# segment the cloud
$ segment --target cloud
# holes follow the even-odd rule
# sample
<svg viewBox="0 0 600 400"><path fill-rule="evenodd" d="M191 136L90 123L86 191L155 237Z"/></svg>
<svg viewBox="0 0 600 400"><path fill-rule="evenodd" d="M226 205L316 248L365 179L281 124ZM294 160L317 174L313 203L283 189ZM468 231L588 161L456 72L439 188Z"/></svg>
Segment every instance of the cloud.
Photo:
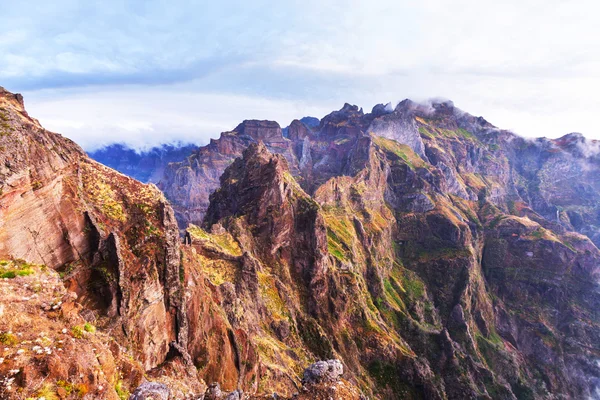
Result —
<svg viewBox="0 0 600 400"><path fill-rule="evenodd" d="M25 96L25 102L30 114L36 117L49 130L63 133L90 151L111 143L124 143L136 149L143 149L165 143L181 142L185 143L206 144L211 137L218 137L220 132L231 130L243 119L269 119L279 121L282 126L286 126L299 115L318 115L321 108L311 104L238 95L190 92L179 87L171 88L151 88L130 87L125 88L66 90L51 90L36 92L36 96Z"/></svg>
<svg viewBox="0 0 600 400"><path fill-rule="evenodd" d="M73 0L50 2L7 2L0 15L0 85L23 93L43 121L92 146L106 139L126 117L110 103L119 104L126 109L144 110L135 120L147 128L137 136L153 143L166 136L189 136L201 121L189 125L180 123L201 114L207 122L216 119L204 109L232 109L228 103L213 104L218 101L232 101L240 108L226 114L220 113L216 124L206 123L207 129L236 126L239 115L268 114L281 121L306 115L308 109L321 116L349 101L369 109L373 104L442 97L451 99L460 108L472 114L481 115L495 125L526 135L556 137L577 130L589 137L600 137L593 115L600 106L600 53L589 50L600 47L600 33L595 16L600 9L596 2L581 0L576 4L556 1L523 0L515 1L426 0L419 2L382 0L377 2L297 0L287 2L226 0L216 3L181 1L166 6L162 1L126 2L80 2ZM189 94L196 96L189 107L172 110L167 119L162 116L161 102L149 103L143 95L150 87L159 99L162 94L181 105ZM76 107L86 132L52 122L73 120L71 107ZM83 95L92 107L104 109L102 122L77 106ZM257 109L254 103L273 107L270 114ZM59 102L69 103L67 108L52 107ZM122 96L129 99L127 104L120 103Z"/></svg>
<svg viewBox="0 0 600 400"><path fill-rule="evenodd" d="M211 74L219 70L235 64L243 64L244 60L240 57L222 58L198 60L185 67L170 69L144 69L140 71L124 72L74 72L62 70L54 70L45 72L43 76L21 76L5 79L5 86L10 87L17 87L22 91L41 89L64 88L73 88L89 86L124 85L165 85L191 81Z"/></svg>

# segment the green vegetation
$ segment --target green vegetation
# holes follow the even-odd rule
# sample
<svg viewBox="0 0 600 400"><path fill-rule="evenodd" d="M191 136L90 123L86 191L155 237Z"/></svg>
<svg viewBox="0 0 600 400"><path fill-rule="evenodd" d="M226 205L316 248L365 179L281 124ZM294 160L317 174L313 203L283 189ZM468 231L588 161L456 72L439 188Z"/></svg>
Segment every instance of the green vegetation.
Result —
<svg viewBox="0 0 600 400"><path fill-rule="evenodd" d="M90 198L106 217L119 222L124 222L126 218L122 203L118 197L117 193L113 188L110 183L106 182L108 178L94 171L87 171L87 174L83 174L84 180L84 185L87 193Z"/></svg>
<svg viewBox="0 0 600 400"><path fill-rule="evenodd" d="M456 132L456 134L470 140L476 140L476 137L470 132L462 128L458 128L455 132Z"/></svg>
<svg viewBox="0 0 600 400"><path fill-rule="evenodd" d="M216 234L208 233L201 228L192 224L190 224L187 230L193 238L199 239L216 247L221 249L224 252L236 256L241 256L242 252L236 240L227 232Z"/></svg>
<svg viewBox="0 0 600 400"><path fill-rule="evenodd" d="M30 275L34 273L33 269L34 265L28 263L20 259L15 260L6 260L0 261L0 278L12 279L18 276L26 276Z"/></svg>
<svg viewBox="0 0 600 400"><path fill-rule="evenodd" d="M341 261L347 261L351 259L351 250L353 247L355 242L356 234L353 224L348 217L352 213L342 208L330 207L324 207L324 212L323 214L327 228L328 252Z"/></svg>
<svg viewBox="0 0 600 400"><path fill-rule="evenodd" d="M473 141L478 141L477 137L470 132L462 128L458 128L454 130L437 127L429 123L425 120L419 117L416 118L420 124L418 129L420 134L425 137L433 139L437 137L437 136L449 138L462 138Z"/></svg>
<svg viewBox="0 0 600 400"><path fill-rule="evenodd" d="M14 334L5 332L6 333L0 333L0 343L1 343L6 346L13 346L17 344L18 343L18 339L17 338Z"/></svg>
<svg viewBox="0 0 600 400"><path fill-rule="evenodd" d="M578 252L577 251L572 244L565 240L561 240L558 236L551 231L542 227L540 227L533 232L528 236L532 239L537 240L545 240L554 242L559 243L565 246L574 252Z"/></svg>
<svg viewBox="0 0 600 400"><path fill-rule="evenodd" d="M465 248L445 247L440 248L428 249L419 249L418 254L418 262L427 262L438 259L449 259L462 258L469 257L471 254L469 250Z"/></svg>
<svg viewBox="0 0 600 400"><path fill-rule="evenodd" d="M73 327L72 326L71 333L74 338L80 339L84 337L84 328L78 325Z"/></svg>
<svg viewBox="0 0 600 400"><path fill-rule="evenodd" d="M280 294L277 288L274 277L265 272L259 271L258 273L258 280L261 293L267 308L272 314L275 319L288 319L288 314L287 307Z"/></svg>
<svg viewBox="0 0 600 400"><path fill-rule="evenodd" d="M91 324L86 322L84 325L83 329L87 332L90 333L94 333L96 332L96 328L95 326Z"/></svg>
<svg viewBox="0 0 600 400"><path fill-rule="evenodd" d="M334 231L328 228L327 230L328 248L329 253L333 255L336 258L341 261L347 261L348 259L347 254L348 248L340 239Z"/></svg>
<svg viewBox="0 0 600 400"><path fill-rule="evenodd" d="M59 400L59 396L57 395L55 390L52 384L48 383L46 383L42 388L38 390L36 394L38 398L43 398L46 400Z"/></svg>
<svg viewBox="0 0 600 400"><path fill-rule="evenodd" d="M423 297L425 288L424 283L420 279L415 276L411 276L407 273L402 275L402 286L409 298L413 299L417 299Z"/></svg>
<svg viewBox="0 0 600 400"><path fill-rule="evenodd" d="M67 263L64 267L64 269L63 270L58 272L61 279L62 279L70 274L74 271L77 266L76 263Z"/></svg>
<svg viewBox="0 0 600 400"><path fill-rule="evenodd" d="M425 127L421 126L418 129L420 134L429 138L434 139L435 137L435 135L428 131Z"/></svg>
<svg viewBox="0 0 600 400"><path fill-rule="evenodd" d="M123 382L122 380L118 380L114 388L120 400L125 400L129 399L130 395L129 391L125 388L123 386Z"/></svg>
<svg viewBox="0 0 600 400"><path fill-rule="evenodd" d="M389 155L391 155L391 158L402 159L411 169L420 168L427 168L427 164L408 146L397 142L396 141L378 136L372 135L375 144Z"/></svg>
<svg viewBox="0 0 600 400"><path fill-rule="evenodd" d="M14 131L14 129L9 123L9 119L7 115L5 110L0 108L0 137L8 135Z"/></svg>
<svg viewBox="0 0 600 400"><path fill-rule="evenodd" d="M390 388L397 397L394 398L408 398L406 399L420 398L413 387L407 385L398 379L399 373L397 367L393 364L387 361L381 360L374 360L367 367L367 371L369 374L375 381L380 388Z"/></svg>
<svg viewBox="0 0 600 400"><path fill-rule="evenodd" d="M74 386L70 383L64 380L58 380L57 382L57 386L63 388L68 396L73 392L74 388Z"/></svg>
<svg viewBox="0 0 600 400"><path fill-rule="evenodd" d="M406 307L404 303L398 293L399 288L397 283L393 278L389 279L385 278L384 281L384 289L385 293L392 303L398 307L399 309L404 310Z"/></svg>

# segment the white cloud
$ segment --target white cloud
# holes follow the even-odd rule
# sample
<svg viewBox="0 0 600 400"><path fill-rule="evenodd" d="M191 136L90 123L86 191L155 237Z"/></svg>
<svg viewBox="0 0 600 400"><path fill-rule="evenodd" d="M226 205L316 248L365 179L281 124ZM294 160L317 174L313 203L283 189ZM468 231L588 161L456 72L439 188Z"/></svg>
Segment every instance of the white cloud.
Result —
<svg viewBox="0 0 600 400"><path fill-rule="evenodd" d="M396 102L407 97L419 100L439 96L453 100L456 105L499 126L514 130L523 135L556 137L575 130L600 139L594 115L600 106L600 51L600 28L596 21L600 6L595 1L579 0L573 2L530 0L485 1L465 0L425 0L420 2L381 0L376 2L297 0L288 2L231 0L199 6L191 0L165 7L159 0L135 4L84 3L64 0L52 5L40 1L36 7L15 2L5 5L0 18L0 84L11 90L25 92L31 114L89 147L119 136L152 143L178 136L193 138L196 134L203 139L235 126L243 118L273 118L285 125L293 118L311 114L321 116L349 101L369 109L375 103ZM146 92L178 106L174 108L162 101L148 101ZM52 121L73 121L79 128ZM102 118L93 111L101 110Z"/></svg>
<svg viewBox="0 0 600 400"><path fill-rule="evenodd" d="M319 108L308 104L246 96L188 92L179 87L175 88L151 88L128 87L108 90L85 90L76 92L69 90L38 91L27 95L25 99L30 115L35 116L47 129L64 134L78 143L88 151L115 142L126 143L136 148L144 148L164 143L171 143L177 141L204 144L212 137L218 137L220 132L231 130L244 119L269 119L278 120L282 126L287 126L295 117L319 113Z"/></svg>

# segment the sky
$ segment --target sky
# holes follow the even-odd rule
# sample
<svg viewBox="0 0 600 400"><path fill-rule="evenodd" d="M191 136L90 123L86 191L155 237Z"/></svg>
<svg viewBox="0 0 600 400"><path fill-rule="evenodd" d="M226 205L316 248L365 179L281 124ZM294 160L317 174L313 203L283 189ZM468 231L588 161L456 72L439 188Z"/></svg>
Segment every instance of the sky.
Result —
<svg viewBox="0 0 600 400"><path fill-rule="evenodd" d="M24 95L28 112L47 128L70 137L89 151L117 141L139 148L176 141L202 144L246 119L272 119L286 127L293 119L309 115L320 118L348 102L370 110L376 103L396 103L408 97L417 101L435 98L451 99L457 107L524 136L558 137L573 131L600 140L596 114L600 107L600 25L597 21L600 4L594 1L519 0L489 1L453 0L387 1L322 0L250 1L90 1L68 0L13 2L0 0L0 86Z"/></svg>

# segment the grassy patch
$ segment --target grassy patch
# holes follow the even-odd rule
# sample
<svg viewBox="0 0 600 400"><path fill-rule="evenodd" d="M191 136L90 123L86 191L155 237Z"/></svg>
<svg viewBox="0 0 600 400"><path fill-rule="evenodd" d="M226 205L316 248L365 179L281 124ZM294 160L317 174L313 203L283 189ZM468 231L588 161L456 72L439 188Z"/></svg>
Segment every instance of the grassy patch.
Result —
<svg viewBox="0 0 600 400"><path fill-rule="evenodd" d="M72 327L71 332L72 336L75 338L80 339L84 337L84 328L81 326L77 325L77 326Z"/></svg>
<svg viewBox="0 0 600 400"><path fill-rule="evenodd" d="M228 232L217 234L212 234L205 231L200 227L190 224L187 230L193 238L199 239L206 243L206 242L218 248L223 252L236 256L242 256L242 251L237 242Z"/></svg>
<svg viewBox="0 0 600 400"><path fill-rule="evenodd" d="M43 398L46 400L59 400L59 397L56 392L52 384L48 383L46 383L42 388L38 390L36 394L38 398Z"/></svg>
<svg viewBox="0 0 600 400"><path fill-rule="evenodd" d="M27 276L33 274L35 265L27 263L23 260L18 259L16 260L6 260L0 261L0 278L12 279L18 276Z"/></svg>
<svg viewBox="0 0 600 400"><path fill-rule="evenodd" d="M414 300L423 297L425 290L425 286L423 282L415 275L404 273L402 276L402 286L409 298Z"/></svg>
<svg viewBox="0 0 600 400"><path fill-rule="evenodd" d="M265 300L265 304L267 308L272 314L275 319L287 319L288 315L288 310L276 286L275 279L269 274L265 272L259 271L258 276L259 285L263 299Z"/></svg>
<svg viewBox="0 0 600 400"><path fill-rule="evenodd" d="M4 332L6 333L0 333L0 343L1 343L6 346L13 346L17 344L18 340L15 334Z"/></svg>
<svg viewBox="0 0 600 400"><path fill-rule="evenodd" d="M128 400L130 395L129 391L125 388L124 389L122 380L118 380L114 388L120 400Z"/></svg>
<svg viewBox="0 0 600 400"><path fill-rule="evenodd" d="M433 260L442 259L452 259L468 257L472 254L465 248L443 247L444 248L437 248L429 250L421 249L418 253L418 262L428 262Z"/></svg>
<svg viewBox="0 0 600 400"><path fill-rule="evenodd" d="M86 322L84 325L83 329L87 332L90 333L94 333L96 332L96 328L95 326L91 324Z"/></svg>
<svg viewBox="0 0 600 400"><path fill-rule="evenodd" d="M57 386L63 388L68 396L72 393L74 389L74 385L64 380L58 380L57 382Z"/></svg>
<svg viewBox="0 0 600 400"><path fill-rule="evenodd" d="M356 234L354 226L347 216L351 214L342 209L338 209L329 207L325 209L323 214L327 228L327 232L328 250L334 257L341 261L347 261L351 259L351 250L355 242Z"/></svg>
<svg viewBox="0 0 600 400"><path fill-rule="evenodd" d="M554 242L559 243L567 247L574 252L578 251L567 241L562 240L552 232L540 226L538 229L532 232L529 236L530 239L537 240L545 240Z"/></svg>
<svg viewBox="0 0 600 400"><path fill-rule="evenodd" d="M435 137L436 136L432 133L426 128L422 126L421 125L418 129L420 134L431 139L434 139Z"/></svg>
<svg viewBox="0 0 600 400"><path fill-rule="evenodd" d="M0 137L8 135L14 132L14 128L9 124L9 119L6 113L3 109L0 109Z"/></svg>
<svg viewBox="0 0 600 400"><path fill-rule="evenodd" d="M107 217L116 221L124 222L126 219L125 213L122 205L117 193L109 183L105 181L106 177L103 177L102 174L94 173L92 174L84 174L84 186L88 195L90 198L102 212Z"/></svg>
<svg viewBox="0 0 600 400"><path fill-rule="evenodd" d="M389 139L378 136L372 135L375 144L394 159L394 158L403 160L411 169L420 168L427 168L427 164L408 146Z"/></svg>

